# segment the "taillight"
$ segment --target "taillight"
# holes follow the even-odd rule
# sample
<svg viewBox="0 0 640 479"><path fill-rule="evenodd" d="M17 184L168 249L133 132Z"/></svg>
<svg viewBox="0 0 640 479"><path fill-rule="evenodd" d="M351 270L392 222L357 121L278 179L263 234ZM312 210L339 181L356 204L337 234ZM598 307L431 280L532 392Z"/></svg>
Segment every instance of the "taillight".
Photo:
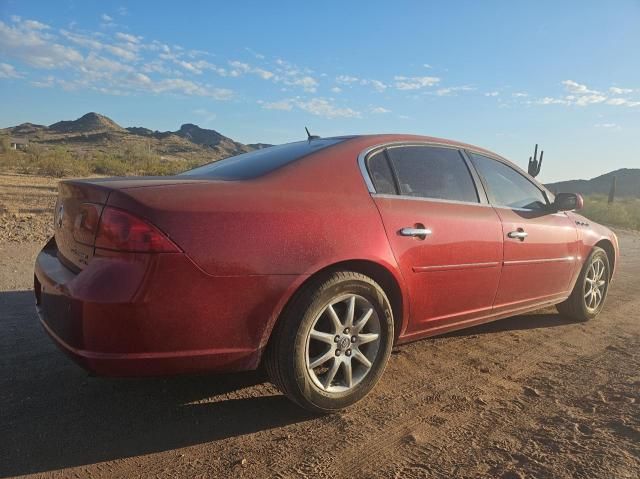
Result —
<svg viewBox="0 0 640 479"><path fill-rule="evenodd" d="M180 252L179 248L159 230L151 224L123 210L106 206L102 213L95 241L95 247L100 248L119 251L148 253L157 252Z"/></svg>

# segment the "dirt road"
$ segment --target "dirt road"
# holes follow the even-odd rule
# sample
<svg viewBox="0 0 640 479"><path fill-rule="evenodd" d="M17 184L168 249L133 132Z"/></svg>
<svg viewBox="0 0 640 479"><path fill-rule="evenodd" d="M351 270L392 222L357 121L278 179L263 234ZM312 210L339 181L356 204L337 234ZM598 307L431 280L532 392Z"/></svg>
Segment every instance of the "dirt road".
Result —
<svg viewBox="0 0 640 479"><path fill-rule="evenodd" d="M602 316L585 325L561 319L552 309L512 318L444 337L421 341L395 350L381 383L364 401L342 414L316 418L296 408L256 374L162 379L118 380L89 377L59 352L37 324L32 295L32 262L40 244L0 242L0 477L29 474L45 477L324 477L333 478L348 477L469 477L638 478L640 474L640 234L620 233L623 260Z"/></svg>

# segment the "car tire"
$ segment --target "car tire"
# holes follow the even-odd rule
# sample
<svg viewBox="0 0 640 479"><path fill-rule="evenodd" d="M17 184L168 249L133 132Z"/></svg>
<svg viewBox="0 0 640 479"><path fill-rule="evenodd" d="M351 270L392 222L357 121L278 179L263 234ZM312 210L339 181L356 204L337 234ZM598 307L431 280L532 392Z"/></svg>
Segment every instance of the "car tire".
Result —
<svg viewBox="0 0 640 479"><path fill-rule="evenodd" d="M609 260L605 251L599 247L594 247L584 264L571 294L568 299L556 306L558 312L562 315L578 321L587 321L596 317L601 311L605 301L608 290L611 275Z"/></svg>
<svg viewBox="0 0 640 479"><path fill-rule="evenodd" d="M311 280L296 293L283 312L273 332L266 353L265 363L270 380L289 398L307 410L324 414L339 411L359 401L371 391L383 373L392 349L394 337L394 323L391 305L383 289L372 279L362 274L348 271L336 271Z"/></svg>

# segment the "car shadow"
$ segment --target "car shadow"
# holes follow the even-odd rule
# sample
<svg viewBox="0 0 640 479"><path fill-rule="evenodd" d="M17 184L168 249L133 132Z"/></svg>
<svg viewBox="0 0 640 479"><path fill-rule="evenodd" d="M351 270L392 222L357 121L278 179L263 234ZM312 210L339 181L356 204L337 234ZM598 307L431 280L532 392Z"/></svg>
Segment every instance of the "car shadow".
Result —
<svg viewBox="0 0 640 479"><path fill-rule="evenodd" d="M255 372L223 375L185 376L166 378L117 379L91 377L58 351L39 325L33 304L33 292L29 291L0 292L0 477L42 472L168 450L271 429L311 419L316 417L293 405L266 382L263 373Z"/></svg>
<svg viewBox="0 0 640 479"><path fill-rule="evenodd" d="M261 372L163 378L119 379L90 377L57 349L41 328L34 310L32 291L0 292L0 477L42 472L164 451L267 430L314 419L313 415L293 405L266 382ZM503 331L553 327L570 323L558 315L543 313L510 318L445 335L454 337L496 333Z"/></svg>
<svg viewBox="0 0 640 479"><path fill-rule="evenodd" d="M547 309L517 316L509 317L503 319L456 331L437 336L441 338L448 337L455 337L472 336L486 334L491 334L509 331L528 330L535 329L556 327L579 323L579 321L565 317L555 312L555 308L547 308Z"/></svg>

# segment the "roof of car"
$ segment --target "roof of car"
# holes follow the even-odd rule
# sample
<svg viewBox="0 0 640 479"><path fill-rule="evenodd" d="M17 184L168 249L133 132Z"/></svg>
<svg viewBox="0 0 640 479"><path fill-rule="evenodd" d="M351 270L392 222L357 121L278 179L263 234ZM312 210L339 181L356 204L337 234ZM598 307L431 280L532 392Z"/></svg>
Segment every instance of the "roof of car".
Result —
<svg viewBox="0 0 640 479"><path fill-rule="evenodd" d="M447 145L459 148L472 150L485 153L505 160L507 159L485 148L470 144L454 140L436 137L419 135L394 133L386 134L371 134L342 136L330 137L342 140L366 140L370 147L389 143L400 142L420 142Z"/></svg>

